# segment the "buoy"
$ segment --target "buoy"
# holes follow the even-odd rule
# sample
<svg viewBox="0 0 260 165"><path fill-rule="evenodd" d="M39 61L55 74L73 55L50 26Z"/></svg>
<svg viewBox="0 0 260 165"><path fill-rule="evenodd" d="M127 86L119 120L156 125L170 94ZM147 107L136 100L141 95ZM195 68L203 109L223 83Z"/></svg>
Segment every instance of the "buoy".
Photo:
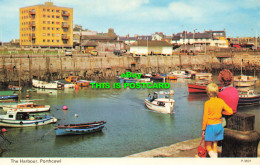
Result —
<svg viewBox="0 0 260 165"><path fill-rule="evenodd" d="M7 131L5 128L1 128L3 129L1 130L3 133Z"/></svg>
<svg viewBox="0 0 260 165"><path fill-rule="evenodd" d="M75 85L75 89L79 89L79 85Z"/></svg>
<svg viewBox="0 0 260 165"><path fill-rule="evenodd" d="M76 119L78 116L78 114L75 114Z"/></svg>
<svg viewBox="0 0 260 165"><path fill-rule="evenodd" d="M173 95L174 95L174 90L170 90L170 94Z"/></svg>
<svg viewBox="0 0 260 165"><path fill-rule="evenodd" d="M63 108L63 110L68 110L68 107L64 105Z"/></svg>

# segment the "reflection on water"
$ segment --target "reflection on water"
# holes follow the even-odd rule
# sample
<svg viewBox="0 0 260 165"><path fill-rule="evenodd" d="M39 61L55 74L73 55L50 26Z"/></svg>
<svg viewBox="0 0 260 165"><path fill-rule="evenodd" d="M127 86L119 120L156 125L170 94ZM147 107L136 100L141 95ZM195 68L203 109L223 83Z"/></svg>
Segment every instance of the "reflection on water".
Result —
<svg viewBox="0 0 260 165"><path fill-rule="evenodd" d="M36 104L47 104L51 105L51 109L50 113L60 120L54 125L47 125L36 128L9 128L6 136L13 144L6 146L7 151L3 153L2 157L121 157L183 141L200 137L203 108L204 102L209 99L206 94L188 94L187 83L193 80L179 79L176 81L170 81L171 87L169 90L174 90L175 94L173 97L175 104L174 114L166 114L156 113L146 108L144 104L144 100L148 94L157 91L153 89L112 89L96 89L88 88L57 90L38 90L30 93L30 99L41 99ZM52 126L74 123L92 122L101 120L107 121L106 127L100 132L88 135L66 136L56 137ZM260 131L260 115L259 106L238 109L240 111L256 115L256 130ZM69 106L67 111L61 110L64 105ZM25 96L27 92L23 91L22 95ZM76 113L79 117L74 117Z"/></svg>

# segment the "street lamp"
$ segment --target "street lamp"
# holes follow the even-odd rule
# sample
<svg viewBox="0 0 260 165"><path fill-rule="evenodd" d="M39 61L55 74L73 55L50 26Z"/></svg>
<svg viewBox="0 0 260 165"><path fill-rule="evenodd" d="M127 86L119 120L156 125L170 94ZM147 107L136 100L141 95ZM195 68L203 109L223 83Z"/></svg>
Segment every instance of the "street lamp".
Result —
<svg viewBox="0 0 260 165"><path fill-rule="evenodd" d="M193 54L195 51L195 31L198 29L194 29L193 38Z"/></svg>

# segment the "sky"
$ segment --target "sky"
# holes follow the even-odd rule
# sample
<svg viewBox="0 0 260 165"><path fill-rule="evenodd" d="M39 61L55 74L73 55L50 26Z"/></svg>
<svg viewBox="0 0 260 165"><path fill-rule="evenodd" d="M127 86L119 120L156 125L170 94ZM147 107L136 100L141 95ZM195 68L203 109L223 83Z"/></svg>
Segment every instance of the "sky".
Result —
<svg viewBox="0 0 260 165"><path fill-rule="evenodd" d="M167 35L171 35L185 30L189 32L202 32L205 30L226 30L227 37L251 37L260 36L260 0L51 0L56 6L69 7L73 8L74 15L73 24L77 24L82 25L84 29L88 29L94 31L106 33L112 27L117 35L124 36L128 34L133 37L135 34L142 35L150 35L156 32L162 32ZM41 4L49 0L0 0L0 41L7 42L14 38L19 38L19 8L29 6Z"/></svg>

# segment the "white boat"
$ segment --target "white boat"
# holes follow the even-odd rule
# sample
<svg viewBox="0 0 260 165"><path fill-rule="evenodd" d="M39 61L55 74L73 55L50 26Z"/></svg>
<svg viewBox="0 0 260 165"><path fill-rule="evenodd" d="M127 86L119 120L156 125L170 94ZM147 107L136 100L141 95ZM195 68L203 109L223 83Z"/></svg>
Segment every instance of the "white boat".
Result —
<svg viewBox="0 0 260 165"><path fill-rule="evenodd" d="M154 111L156 111L162 113L167 113L165 114L173 113L173 111L175 100L171 99L170 97L170 93L161 91L159 92L155 92L153 96L153 98L149 99L145 99L145 105L150 109Z"/></svg>
<svg viewBox="0 0 260 165"><path fill-rule="evenodd" d="M212 80L212 73L203 73L199 72L195 74L195 79L198 80Z"/></svg>
<svg viewBox="0 0 260 165"><path fill-rule="evenodd" d="M7 112L8 111L16 111L23 112L32 113L41 112L45 112L50 110L50 105L37 105L33 103L29 102L27 103L17 104L15 105L3 106L3 110Z"/></svg>
<svg viewBox="0 0 260 165"><path fill-rule="evenodd" d="M38 80L32 79L32 83L33 87L37 88L48 89L59 89L63 86L61 85L56 82L47 82Z"/></svg>
<svg viewBox="0 0 260 165"><path fill-rule="evenodd" d="M64 88L75 88L75 84L71 82L69 82L65 80L55 80L57 81L53 81L59 84Z"/></svg>
<svg viewBox="0 0 260 165"><path fill-rule="evenodd" d="M239 93L239 97L238 106L253 105L259 105L260 103L260 94L258 94L254 93L254 90L241 90L240 88Z"/></svg>
<svg viewBox="0 0 260 165"><path fill-rule="evenodd" d="M175 70L177 71L170 72L166 75L171 76L176 76L178 78L191 78L191 74L188 73L188 72L180 70Z"/></svg>
<svg viewBox="0 0 260 165"><path fill-rule="evenodd" d="M151 79L149 78L140 78L142 79L137 79L137 82L151 82Z"/></svg>
<svg viewBox="0 0 260 165"><path fill-rule="evenodd" d="M48 124L57 122L57 119L53 117L49 116L42 115L42 116L31 115L31 114L25 112L13 111L6 111L8 112L4 115L0 115L0 126L3 127L34 127Z"/></svg>
<svg viewBox="0 0 260 165"><path fill-rule="evenodd" d="M233 85L237 87L246 87L253 86L255 85L257 80L258 80L257 77L251 76L242 75L238 76L234 76L234 78Z"/></svg>

